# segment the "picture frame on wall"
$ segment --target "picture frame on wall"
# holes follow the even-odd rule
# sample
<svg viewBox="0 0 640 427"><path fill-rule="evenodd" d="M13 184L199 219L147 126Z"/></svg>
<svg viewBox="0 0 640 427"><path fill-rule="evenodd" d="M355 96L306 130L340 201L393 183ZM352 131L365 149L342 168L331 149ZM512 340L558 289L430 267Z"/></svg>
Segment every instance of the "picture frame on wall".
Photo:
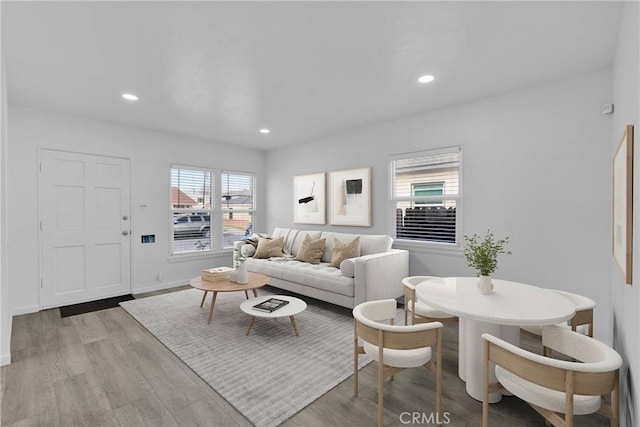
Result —
<svg viewBox="0 0 640 427"><path fill-rule="evenodd" d="M326 173L317 173L297 176L294 176L293 184L294 206L294 223L309 224L326 224Z"/></svg>
<svg viewBox="0 0 640 427"><path fill-rule="evenodd" d="M633 125L627 125L622 138L613 158L613 182L612 249L613 256L623 275L626 284L632 284L632 274L633 246L632 234L633 216Z"/></svg>
<svg viewBox="0 0 640 427"><path fill-rule="evenodd" d="M368 167L362 168L329 172L330 204L330 225L358 226L371 226L371 169Z"/></svg>

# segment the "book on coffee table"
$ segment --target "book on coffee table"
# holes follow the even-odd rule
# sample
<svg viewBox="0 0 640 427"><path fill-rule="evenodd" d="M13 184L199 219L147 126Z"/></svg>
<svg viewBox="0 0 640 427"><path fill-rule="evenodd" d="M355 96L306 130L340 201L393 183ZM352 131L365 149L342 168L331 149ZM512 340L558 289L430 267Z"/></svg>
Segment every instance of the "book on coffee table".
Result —
<svg viewBox="0 0 640 427"><path fill-rule="evenodd" d="M236 271L232 268L228 267L219 267L215 268L207 269L201 271L201 279L209 281L214 281L225 280L229 278L231 272Z"/></svg>
<svg viewBox="0 0 640 427"><path fill-rule="evenodd" d="M289 303L289 301L276 298L270 298L258 304L253 306L253 309L256 310L270 313L279 309L283 307Z"/></svg>

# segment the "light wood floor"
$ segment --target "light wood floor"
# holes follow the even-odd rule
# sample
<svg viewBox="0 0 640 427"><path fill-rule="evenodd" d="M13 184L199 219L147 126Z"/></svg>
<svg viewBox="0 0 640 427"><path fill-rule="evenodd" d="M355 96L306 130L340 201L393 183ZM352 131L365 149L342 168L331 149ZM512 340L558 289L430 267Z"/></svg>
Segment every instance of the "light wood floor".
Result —
<svg viewBox="0 0 640 427"><path fill-rule="evenodd" d="M12 348L12 364L1 368L1 426L247 426L249 422L121 308L115 308L61 319L57 309L15 317L13 321ZM360 372L360 397L352 398L353 380L349 378L286 422L284 426L376 426L376 364L372 363ZM405 412L431 413L434 403L434 385L432 375L424 369L412 369L396 374L394 381L385 383L385 426L429 425L423 420L415 424L407 423L410 417ZM477 426L481 424L481 404L468 396L464 390L464 384L457 376L457 324L447 324L444 331L443 374L443 409L449 413L450 426ZM540 416L517 398L509 397L491 407L491 426L545 426ZM576 426L606 426L609 420L598 415L577 417ZM529 338L522 337L525 345L540 346ZM351 315L349 310L331 306L335 310Z"/></svg>

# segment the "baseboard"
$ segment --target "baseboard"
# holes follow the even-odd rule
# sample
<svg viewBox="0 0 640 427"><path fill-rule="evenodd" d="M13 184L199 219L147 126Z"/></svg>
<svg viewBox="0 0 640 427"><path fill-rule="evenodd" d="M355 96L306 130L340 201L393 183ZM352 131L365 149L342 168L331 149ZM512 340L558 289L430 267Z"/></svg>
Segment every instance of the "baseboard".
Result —
<svg viewBox="0 0 640 427"><path fill-rule="evenodd" d="M20 307L13 309L12 314L12 316L16 316L26 314L35 313L40 311L40 306L38 305L31 305L33 306L28 306Z"/></svg>
<svg viewBox="0 0 640 427"><path fill-rule="evenodd" d="M188 284L188 280L179 280L181 281L168 282L143 286L139 287L135 287L132 291L133 296L134 295L166 289L181 286Z"/></svg>
<svg viewBox="0 0 640 427"><path fill-rule="evenodd" d="M11 358L10 354L2 354L0 357L0 366L2 366L9 365L11 362Z"/></svg>

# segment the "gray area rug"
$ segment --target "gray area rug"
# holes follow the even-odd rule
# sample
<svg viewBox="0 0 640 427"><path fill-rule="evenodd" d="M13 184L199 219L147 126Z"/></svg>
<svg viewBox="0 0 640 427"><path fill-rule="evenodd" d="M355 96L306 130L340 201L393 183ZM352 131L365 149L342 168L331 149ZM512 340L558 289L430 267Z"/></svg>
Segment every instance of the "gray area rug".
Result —
<svg viewBox="0 0 640 427"><path fill-rule="evenodd" d="M276 426L292 416L353 374L353 321L349 310L324 308L310 303L305 311L295 316L300 335L296 338L288 317L276 319L257 318L248 337L245 333L250 317L238 308L245 296L239 292L218 294L212 323L207 325L210 293L203 308L199 307L203 292L196 290L186 290L121 303L119 304L251 422L258 427ZM360 356L361 368L371 361L365 356Z"/></svg>

